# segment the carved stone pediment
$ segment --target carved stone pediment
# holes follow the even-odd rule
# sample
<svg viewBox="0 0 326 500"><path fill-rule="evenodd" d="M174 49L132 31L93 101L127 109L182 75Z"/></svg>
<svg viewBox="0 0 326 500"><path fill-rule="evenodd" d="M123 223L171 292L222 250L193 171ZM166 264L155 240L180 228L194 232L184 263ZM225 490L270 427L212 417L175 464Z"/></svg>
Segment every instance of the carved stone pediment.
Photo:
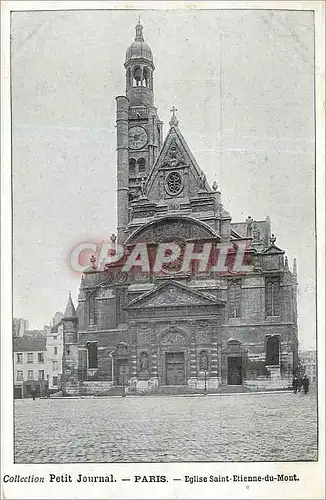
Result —
<svg viewBox="0 0 326 500"><path fill-rule="evenodd" d="M162 162L162 168L170 167L174 167L180 164L185 164L185 159L183 155L180 150L180 149L175 140L176 139L172 139L170 143L169 148Z"/></svg>
<svg viewBox="0 0 326 500"><path fill-rule="evenodd" d="M218 236L213 229L200 221L195 219L183 217L171 217L167 216L156 222L145 226L139 229L127 239L127 243L137 243L139 242L154 243L174 242L176 235L179 240L203 240L215 238Z"/></svg>
<svg viewBox="0 0 326 500"><path fill-rule="evenodd" d="M155 289L135 299L129 304L128 308L132 308L134 309L139 308L174 307L206 305L224 305L224 302L220 301L211 295L193 290L183 284L175 282L167 282L162 285L160 285Z"/></svg>

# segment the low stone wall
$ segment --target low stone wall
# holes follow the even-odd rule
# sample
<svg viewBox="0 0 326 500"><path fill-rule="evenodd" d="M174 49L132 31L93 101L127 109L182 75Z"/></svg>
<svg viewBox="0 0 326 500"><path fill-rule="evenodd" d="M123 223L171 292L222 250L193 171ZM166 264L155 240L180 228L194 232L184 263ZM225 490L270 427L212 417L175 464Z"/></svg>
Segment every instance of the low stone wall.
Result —
<svg viewBox="0 0 326 500"><path fill-rule="evenodd" d="M114 387L112 381L85 381L80 384L79 391L79 395L93 395L95 396L108 395L113 392L112 391Z"/></svg>

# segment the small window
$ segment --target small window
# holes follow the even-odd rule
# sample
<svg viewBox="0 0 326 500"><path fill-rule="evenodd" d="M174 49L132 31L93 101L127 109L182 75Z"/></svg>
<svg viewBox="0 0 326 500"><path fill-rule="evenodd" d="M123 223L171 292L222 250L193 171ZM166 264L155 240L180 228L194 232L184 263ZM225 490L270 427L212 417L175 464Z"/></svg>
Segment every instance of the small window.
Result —
<svg viewBox="0 0 326 500"><path fill-rule="evenodd" d="M54 347L54 355L57 355L58 351L58 348L56 347Z"/></svg>
<svg viewBox="0 0 326 500"><path fill-rule="evenodd" d="M265 286L265 298L266 316L280 316L280 279L277 277L274 278L267 278Z"/></svg>
<svg viewBox="0 0 326 500"><path fill-rule="evenodd" d="M40 353L38 353L38 362L40 363L44 363L44 353L42 352Z"/></svg>
<svg viewBox="0 0 326 500"><path fill-rule="evenodd" d="M88 360L88 368L93 369L97 369L98 367L98 347L97 342L89 342L88 344L87 342Z"/></svg>
<svg viewBox="0 0 326 500"><path fill-rule="evenodd" d="M66 348L66 354L69 355L70 355L70 348L68 345Z"/></svg>
<svg viewBox="0 0 326 500"><path fill-rule="evenodd" d="M53 386L57 386L58 384L58 376L53 376L52 381Z"/></svg>
<svg viewBox="0 0 326 500"><path fill-rule="evenodd" d="M18 381L22 381L23 379L23 370L17 370L16 375L16 380Z"/></svg>
<svg viewBox="0 0 326 500"><path fill-rule="evenodd" d="M88 306L89 312L88 310L89 320L89 325L95 325L97 321L96 301L96 294L94 293L90 293L89 295Z"/></svg>
<svg viewBox="0 0 326 500"><path fill-rule="evenodd" d="M28 370L28 380L34 380L34 375L33 370Z"/></svg>
<svg viewBox="0 0 326 500"><path fill-rule="evenodd" d="M17 353L16 356L16 362L20 364L23 363L23 354L21 353Z"/></svg>
<svg viewBox="0 0 326 500"><path fill-rule="evenodd" d="M138 166L139 172L144 172L146 168L146 162L144 158L140 158L138 161Z"/></svg>
<svg viewBox="0 0 326 500"><path fill-rule="evenodd" d="M33 353L27 353L27 363L33 363Z"/></svg>
<svg viewBox="0 0 326 500"><path fill-rule="evenodd" d="M44 370L39 370L38 375L39 380L44 380Z"/></svg>
<svg viewBox="0 0 326 500"><path fill-rule="evenodd" d="M144 66L143 73L143 79L144 85L145 87L149 87L149 72L147 68L145 67Z"/></svg>
<svg viewBox="0 0 326 500"><path fill-rule="evenodd" d="M57 336L55 334L53 337L53 340L57 340Z"/></svg>
<svg viewBox="0 0 326 500"><path fill-rule="evenodd" d="M52 361L52 367L53 371L59 370L58 369L58 361Z"/></svg>
<svg viewBox="0 0 326 500"><path fill-rule="evenodd" d="M129 174L131 175L135 175L136 173L136 160L133 158L132 157L129 161Z"/></svg>
<svg viewBox="0 0 326 500"><path fill-rule="evenodd" d="M133 85L136 86L140 86L141 84L141 70L139 66L136 66L133 73Z"/></svg>

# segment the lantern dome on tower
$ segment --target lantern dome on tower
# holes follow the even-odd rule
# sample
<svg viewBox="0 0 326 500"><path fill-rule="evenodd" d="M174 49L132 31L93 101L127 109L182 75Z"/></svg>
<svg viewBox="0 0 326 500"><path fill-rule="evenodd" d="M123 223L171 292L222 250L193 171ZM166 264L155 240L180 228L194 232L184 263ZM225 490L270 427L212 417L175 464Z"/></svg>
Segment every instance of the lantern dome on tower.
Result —
<svg viewBox="0 0 326 500"><path fill-rule="evenodd" d="M126 52L125 65L131 61L138 59L144 59L151 62L153 65L153 57L152 52L148 44L144 42L143 33L143 27L139 21L136 26L136 35L135 40L129 47Z"/></svg>

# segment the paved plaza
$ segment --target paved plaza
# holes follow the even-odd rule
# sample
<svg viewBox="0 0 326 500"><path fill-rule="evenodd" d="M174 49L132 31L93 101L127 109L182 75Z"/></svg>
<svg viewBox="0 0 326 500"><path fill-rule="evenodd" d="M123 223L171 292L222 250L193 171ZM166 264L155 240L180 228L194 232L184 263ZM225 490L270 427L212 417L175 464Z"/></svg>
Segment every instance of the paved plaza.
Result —
<svg viewBox="0 0 326 500"><path fill-rule="evenodd" d="M317 460L317 414L316 393L296 394L286 392L265 394L232 394L212 396L180 397L176 396L91 398L77 399L28 399L15 401L15 463L129 462L214 461L275 461Z"/></svg>

